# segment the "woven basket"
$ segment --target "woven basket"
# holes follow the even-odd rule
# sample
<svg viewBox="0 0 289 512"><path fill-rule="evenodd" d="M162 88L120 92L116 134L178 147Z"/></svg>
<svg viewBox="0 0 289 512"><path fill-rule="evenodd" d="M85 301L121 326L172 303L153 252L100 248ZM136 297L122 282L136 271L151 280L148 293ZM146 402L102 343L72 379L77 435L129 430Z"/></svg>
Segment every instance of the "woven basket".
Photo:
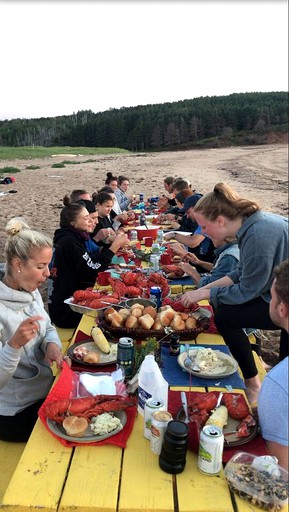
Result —
<svg viewBox="0 0 289 512"><path fill-rule="evenodd" d="M149 337L155 337L157 340L163 338L166 334L164 330L142 329L137 329L121 327L112 327L104 318L100 322L102 329L110 334L113 338L128 337L132 338L136 340L143 340ZM209 321L205 318L201 318L200 320L197 320L197 324L195 329L178 330L174 331L180 336L180 340L195 340L198 335L208 329L209 325Z"/></svg>

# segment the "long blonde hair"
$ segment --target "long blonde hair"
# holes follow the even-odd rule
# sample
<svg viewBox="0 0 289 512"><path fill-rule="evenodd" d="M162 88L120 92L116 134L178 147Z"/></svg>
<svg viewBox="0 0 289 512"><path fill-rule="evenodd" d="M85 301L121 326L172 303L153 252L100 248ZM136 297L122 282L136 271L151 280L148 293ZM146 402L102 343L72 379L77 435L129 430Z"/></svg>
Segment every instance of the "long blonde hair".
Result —
<svg viewBox="0 0 289 512"><path fill-rule="evenodd" d="M206 194L198 201L194 207L194 212L203 214L208 220L214 221L220 214L231 220L241 217L249 216L261 209L258 204L250 200L241 197L232 189L226 184L221 182L216 184L212 192Z"/></svg>
<svg viewBox="0 0 289 512"><path fill-rule="evenodd" d="M8 237L8 239L5 245L4 252L6 263L6 269L8 274L11 274L11 267L13 259L16 257L22 261L26 261L31 257L31 253L34 248L41 248L45 247L52 248L52 240L44 234L30 229L26 221L20 217L16 217L9 220L5 228L5 231Z"/></svg>

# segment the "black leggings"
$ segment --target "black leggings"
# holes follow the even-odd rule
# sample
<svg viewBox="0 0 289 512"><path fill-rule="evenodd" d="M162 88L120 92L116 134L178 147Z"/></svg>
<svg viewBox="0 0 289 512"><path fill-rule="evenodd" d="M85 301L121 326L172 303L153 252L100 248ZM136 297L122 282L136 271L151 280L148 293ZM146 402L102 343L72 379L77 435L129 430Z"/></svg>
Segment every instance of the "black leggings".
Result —
<svg viewBox="0 0 289 512"><path fill-rule="evenodd" d="M245 380L256 376L258 372L254 359L251 346L248 338L243 329L253 327L257 329L276 330L281 329L271 321L269 314L269 304L259 297L249 302L239 305L220 305L215 312L215 323L219 332L223 337L233 356L238 362ZM288 334L285 330L281 330L279 357L280 361L288 355Z"/></svg>
<svg viewBox="0 0 289 512"><path fill-rule="evenodd" d="M44 399L36 402L31 405L20 412L13 416L4 416L0 415L0 440L14 442L23 442L28 440L38 417L38 411L40 407L43 403Z"/></svg>

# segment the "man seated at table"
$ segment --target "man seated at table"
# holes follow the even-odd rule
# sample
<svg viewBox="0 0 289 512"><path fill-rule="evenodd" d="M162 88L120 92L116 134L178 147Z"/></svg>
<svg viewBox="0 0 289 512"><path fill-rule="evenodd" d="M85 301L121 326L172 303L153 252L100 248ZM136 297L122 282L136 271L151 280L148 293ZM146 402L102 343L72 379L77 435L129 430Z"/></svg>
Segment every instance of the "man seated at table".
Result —
<svg viewBox="0 0 289 512"><path fill-rule="evenodd" d="M280 465L288 471L288 357L286 357L269 372L265 378L262 384L258 399L258 415L262 436L266 442L270 454L277 457ZM271 287L270 316L272 321L278 326L289 332L289 301L288 297L289 283L289 260L286 260L275 269L275 278Z"/></svg>

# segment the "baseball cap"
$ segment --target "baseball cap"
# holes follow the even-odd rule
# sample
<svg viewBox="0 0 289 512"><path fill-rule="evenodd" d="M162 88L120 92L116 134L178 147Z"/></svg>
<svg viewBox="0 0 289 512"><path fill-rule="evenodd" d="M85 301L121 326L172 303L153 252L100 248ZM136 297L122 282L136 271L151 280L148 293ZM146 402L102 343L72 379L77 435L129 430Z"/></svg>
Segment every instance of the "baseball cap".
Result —
<svg viewBox="0 0 289 512"><path fill-rule="evenodd" d="M202 196L201 194L194 194L190 196L188 196L185 200L183 210L186 212L189 208L194 207L198 201Z"/></svg>

